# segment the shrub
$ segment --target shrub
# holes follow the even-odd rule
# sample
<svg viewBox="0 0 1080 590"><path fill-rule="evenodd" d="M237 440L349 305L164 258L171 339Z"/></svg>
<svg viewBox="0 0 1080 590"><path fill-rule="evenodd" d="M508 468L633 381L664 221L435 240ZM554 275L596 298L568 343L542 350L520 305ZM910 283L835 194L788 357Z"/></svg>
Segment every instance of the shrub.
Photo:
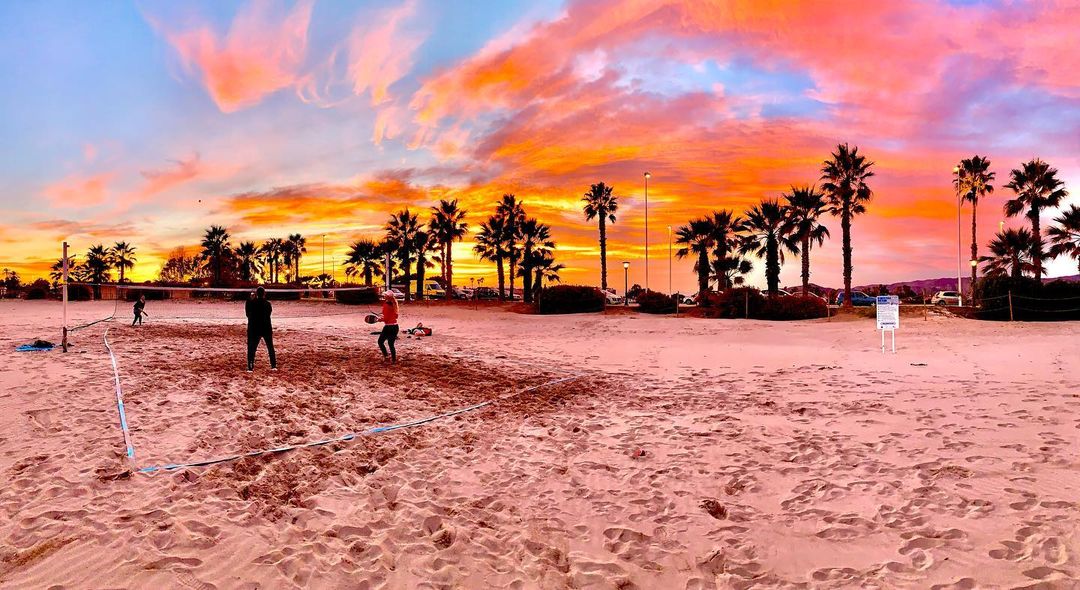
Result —
<svg viewBox="0 0 1080 590"><path fill-rule="evenodd" d="M41 300L46 298L47 294L47 290L40 287L30 287L26 292L26 300Z"/></svg>
<svg viewBox="0 0 1080 590"><path fill-rule="evenodd" d="M370 287L362 290L334 291L334 297L338 303L350 305L373 304L379 302L379 295L376 287Z"/></svg>
<svg viewBox="0 0 1080 590"><path fill-rule="evenodd" d="M812 296L789 296L781 297L767 298L762 313L761 319L776 320L800 320L827 317L829 312L826 302L819 298Z"/></svg>
<svg viewBox="0 0 1080 590"><path fill-rule="evenodd" d="M1010 319L1010 293L1012 300L1012 319L1023 321L1055 321L1080 319L1080 284L1060 280L1042 284L1031 278L1025 277L1018 279L1007 277L984 277L975 282L974 296L979 308L974 316L980 319L1005 321Z"/></svg>
<svg viewBox="0 0 1080 590"><path fill-rule="evenodd" d="M598 288L585 286L564 285L550 286L541 290L539 302L539 313L546 314L588 313L603 311L605 306L606 299L604 295Z"/></svg>
<svg viewBox="0 0 1080 590"><path fill-rule="evenodd" d="M68 297L69 301L88 301L92 299L92 292L91 288L85 285L68 285Z"/></svg>
<svg viewBox="0 0 1080 590"><path fill-rule="evenodd" d="M674 297L661 293L649 290L646 290L637 295L637 301L640 311L647 313L658 314L669 314L676 312L676 301Z"/></svg>

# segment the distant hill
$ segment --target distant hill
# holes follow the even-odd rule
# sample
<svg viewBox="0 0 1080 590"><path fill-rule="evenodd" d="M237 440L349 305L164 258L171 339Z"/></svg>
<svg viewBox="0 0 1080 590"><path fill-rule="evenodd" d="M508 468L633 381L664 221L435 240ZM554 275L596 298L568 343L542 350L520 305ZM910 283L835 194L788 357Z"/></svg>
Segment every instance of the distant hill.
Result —
<svg viewBox="0 0 1080 590"><path fill-rule="evenodd" d="M924 293L929 296L935 292L956 290L957 286L956 277L940 277L942 278L922 279L890 283L884 283L890 293L895 293L905 285L917 293ZM852 289L863 291L869 294L877 294L881 283L855 285ZM811 283L810 290L816 293L831 294L843 288L822 286ZM1060 280L1072 282L1080 282L1080 274L1061 277L1043 278L1044 283ZM962 287L965 292L970 289L970 276L964 276L962 282ZM791 291L801 288L801 285L793 285L784 289Z"/></svg>

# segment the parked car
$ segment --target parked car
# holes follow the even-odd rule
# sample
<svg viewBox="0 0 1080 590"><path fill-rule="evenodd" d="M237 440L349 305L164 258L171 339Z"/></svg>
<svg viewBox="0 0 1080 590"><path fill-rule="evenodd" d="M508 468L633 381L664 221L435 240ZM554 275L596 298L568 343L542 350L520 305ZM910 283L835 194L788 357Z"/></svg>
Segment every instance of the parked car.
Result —
<svg viewBox="0 0 1080 590"><path fill-rule="evenodd" d="M816 293L809 291L803 292L802 288L799 288L789 293L793 296L804 296L813 297L825 302L828 303L828 299L825 297Z"/></svg>
<svg viewBox="0 0 1080 590"><path fill-rule="evenodd" d="M676 293L675 296L680 306L681 305L696 305L695 297L679 293Z"/></svg>
<svg viewBox="0 0 1080 590"><path fill-rule="evenodd" d="M851 302L853 306L876 306L876 298L861 291L852 291L852 300ZM837 294L836 301L836 305L844 305L844 291L840 290Z"/></svg>
<svg viewBox="0 0 1080 590"><path fill-rule="evenodd" d="M786 297L791 296L791 293L783 289L778 289L777 294L780 297ZM770 296L768 290L761 290L761 294L766 297Z"/></svg>
<svg viewBox="0 0 1080 590"><path fill-rule="evenodd" d="M387 292L390 292L398 302L403 302L405 299L405 294L397 288L392 288Z"/></svg>
<svg viewBox="0 0 1080 590"><path fill-rule="evenodd" d="M499 299L499 293L495 288L489 287L478 287L473 292L473 298L480 300L495 300Z"/></svg>
<svg viewBox="0 0 1080 590"><path fill-rule="evenodd" d="M962 298L960 294L955 291L937 291L930 300L933 305L944 306L960 306Z"/></svg>
<svg viewBox="0 0 1080 590"><path fill-rule="evenodd" d="M424 283L423 295L427 298L445 298L445 291L441 285L437 282L429 281Z"/></svg>
<svg viewBox="0 0 1080 590"><path fill-rule="evenodd" d="M623 297L609 291L604 292L606 300L606 305L622 305L624 302Z"/></svg>
<svg viewBox="0 0 1080 590"><path fill-rule="evenodd" d="M455 299L460 299L467 300L472 298L474 289L467 287L452 287L452 297Z"/></svg>

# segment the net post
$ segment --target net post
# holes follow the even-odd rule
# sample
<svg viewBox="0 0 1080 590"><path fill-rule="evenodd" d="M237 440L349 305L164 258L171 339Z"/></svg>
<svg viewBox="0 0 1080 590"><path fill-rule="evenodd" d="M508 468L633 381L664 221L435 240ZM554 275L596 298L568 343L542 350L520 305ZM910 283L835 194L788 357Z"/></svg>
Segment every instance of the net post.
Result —
<svg viewBox="0 0 1080 590"><path fill-rule="evenodd" d="M1008 292L1008 297L1009 311L1010 321L1014 321L1012 298L1011 290L1009 291Z"/></svg>
<svg viewBox="0 0 1080 590"><path fill-rule="evenodd" d="M68 352L68 292L69 269L68 260L68 244L65 240L63 243L62 272L62 314L63 318L62 335L62 352Z"/></svg>

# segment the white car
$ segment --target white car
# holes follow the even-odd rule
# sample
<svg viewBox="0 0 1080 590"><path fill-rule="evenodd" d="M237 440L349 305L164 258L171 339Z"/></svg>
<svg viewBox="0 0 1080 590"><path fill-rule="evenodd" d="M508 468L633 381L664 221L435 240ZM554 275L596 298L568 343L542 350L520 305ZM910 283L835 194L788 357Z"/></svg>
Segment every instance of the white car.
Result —
<svg viewBox="0 0 1080 590"><path fill-rule="evenodd" d="M931 303L934 305L945 306L960 306L962 298L960 294L955 291L940 291L935 293L931 299Z"/></svg>
<svg viewBox="0 0 1080 590"><path fill-rule="evenodd" d="M398 302L402 302L406 299L404 293L396 288L392 288L384 292L390 292Z"/></svg>
<svg viewBox="0 0 1080 590"><path fill-rule="evenodd" d="M605 292L606 301L607 305L621 305L624 301L622 297L616 294L609 292Z"/></svg>
<svg viewBox="0 0 1080 590"><path fill-rule="evenodd" d="M783 289L777 289L777 296L782 297L786 297L791 296L791 293ZM770 296L768 290L761 290L761 294L766 297Z"/></svg>

